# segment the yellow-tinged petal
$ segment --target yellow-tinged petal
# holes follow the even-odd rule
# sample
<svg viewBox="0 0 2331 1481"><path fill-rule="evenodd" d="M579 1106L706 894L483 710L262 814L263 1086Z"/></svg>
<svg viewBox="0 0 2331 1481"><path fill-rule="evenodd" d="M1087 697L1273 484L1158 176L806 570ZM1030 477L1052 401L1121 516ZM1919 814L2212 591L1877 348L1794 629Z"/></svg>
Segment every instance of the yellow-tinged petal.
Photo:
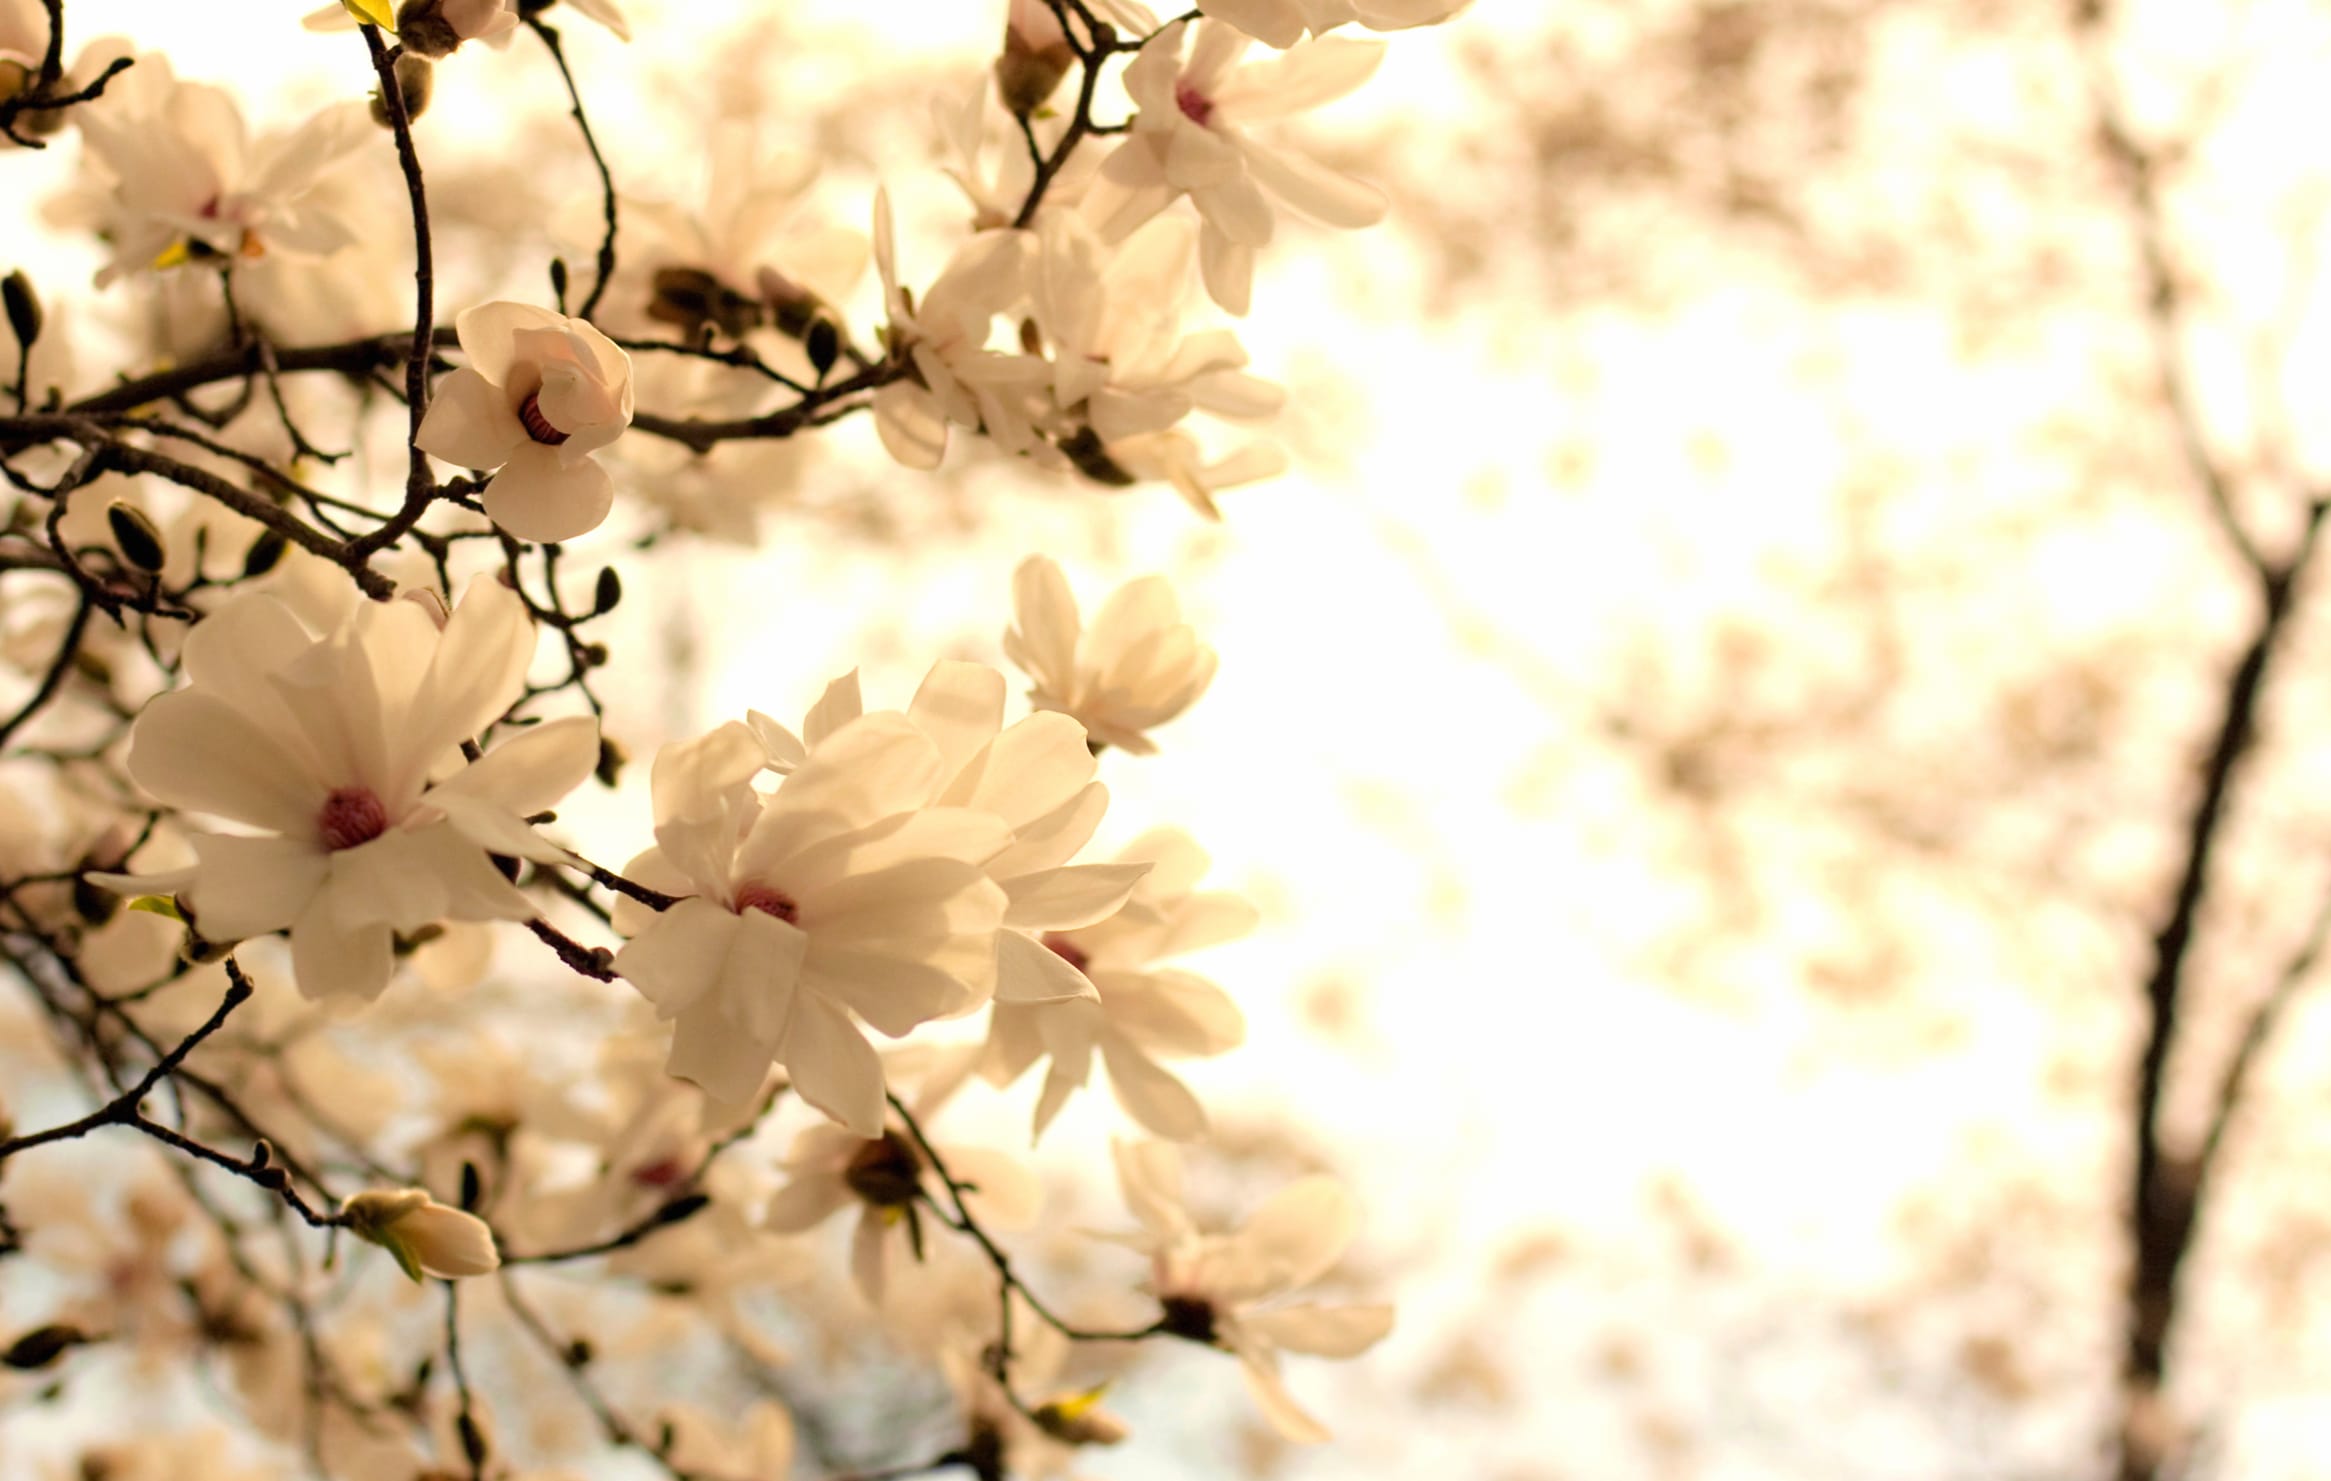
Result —
<svg viewBox="0 0 2331 1481"><path fill-rule="evenodd" d="M340 0L345 9L361 23L371 24L391 33L395 33L395 7L386 0Z"/></svg>

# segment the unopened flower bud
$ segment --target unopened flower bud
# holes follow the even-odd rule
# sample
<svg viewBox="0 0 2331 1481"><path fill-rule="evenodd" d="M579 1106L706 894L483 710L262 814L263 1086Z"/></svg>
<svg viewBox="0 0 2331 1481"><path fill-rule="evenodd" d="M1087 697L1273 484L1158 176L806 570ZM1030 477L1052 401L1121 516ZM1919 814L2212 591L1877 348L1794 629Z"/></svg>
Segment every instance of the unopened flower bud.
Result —
<svg viewBox="0 0 2331 1481"><path fill-rule="evenodd" d="M490 1273L501 1265L489 1226L470 1214L437 1203L421 1189L370 1190L350 1197L341 1210L342 1224L358 1237L388 1250L411 1280L418 1282L426 1275L449 1279Z"/></svg>
<svg viewBox="0 0 2331 1481"><path fill-rule="evenodd" d="M709 327L727 338L738 339L763 322L762 306L703 269L685 266L659 267L652 276L650 300L646 312L651 319L679 328L690 341L700 340Z"/></svg>
<svg viewBox="0 0 2331 1481"><path fill-rule="evenodd" d="M1016 117L1027 118L1043 106L1056 90L1075 58L1056 16L1042 0L1012 0L1003 49L994 66L1001 101Z"/></svg>
<svg viewBox="0 0 2331 1481"><path fill-rule="evenodd" d="M53 1323L33 1329L16 1338L0 1355L0 1363L11 1369L31 1371L47 1367L72 1348L94 1340L86 1333L71 1324Z"/></svg>
<svg viewBox="0 0 2331 1481"><path fill-rule="evenodd" d="M447 16L441 0L406 0L398 9L396 31L399 42L407 53L433 60L451 54L463 39Z"/></svg>
<svg viewBox="0 0 2331 1481"><path fill-rule="evenodd" d="M426 56L410 51L398 57L392 72L407 122L418 119L426 109L433 90L433 66ZM394 119L384 94L376 92L371 101L371 113L375 122L386 129L394 126Z"/></svg>
<svg viewBox="0 0 2331 1481"><path fill-rule="evenodd" d="M148 573L160 572L166 559L160 530L143 511L126 502L116 501L107 508L107 521L117 547L131 566Z"/></svg>
<svg viewBox="0 0 2331 1481"><path fill-rule="evenodd" d="M1032 1414L1033 1421L1049 1436L1070 1445L1116 1445L1128 1437L1129 1429L1122 1420L1098 1406L1109 1385L1104 1383L1081 1393L1055 1398L1038 1407Z"/></svg>
<svg viewBox="0 0 2331 1481"><path fill-rule="evenodd" d="M268 573L278 564L288 548L288 538L279 531L269 530L262 534L247 551L242 568L243 578L252 579Z"/></svg>
<svg viewBox="0 0 2331 1481"><path fill-rule="evenodd" d="M4 302L7 321L20 346L28 348L39 338L43 325L43 313L36 294L29 279L20 268L0 279L0 302Z"/></svg>

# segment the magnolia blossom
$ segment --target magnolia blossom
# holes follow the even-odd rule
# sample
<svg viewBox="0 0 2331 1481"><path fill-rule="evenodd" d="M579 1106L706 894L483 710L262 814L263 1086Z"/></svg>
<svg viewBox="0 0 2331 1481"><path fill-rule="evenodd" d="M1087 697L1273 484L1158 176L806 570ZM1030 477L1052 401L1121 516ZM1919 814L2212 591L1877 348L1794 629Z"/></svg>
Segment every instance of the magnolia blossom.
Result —
<svg viewBox="0 0 2331 1481"><path fill-rule="evenodd" d="M358 1237L387 1249L409 1277L417 1282L427 1275L450 1279L491 1273L501 1265L490 1227L476 1216L437 1203L424 1189L370 1191L351 1196L341 1209L340 1223Z"/></svg>
<svg viewBox="0 0 2331 1481"><path fill-rule="evenodd" d="M827 222L810 206L821 163L813 153L765 146L764 133L744 118L730 118L713 125L705 150L708 173L701 206L691 210L656 201L627 204L624 229L643 228L644 243L624 248L623 260L643 264L649 272L647 315L681 330L692 341L708 327L733 340L766 325L798 338L813 319L844 299L863 273L869 253L865 234ZM600 227L595 206L588 227L595 234Z"/></svg>
<svg viewBox="0 0 2331 1481"><path fill-rule="evenodd" d="M1095 923L1119 910L1149 868L1145 862L1075 865L1066 863L1087 843L1106 811L1107 789L1093 780L1097 767L1081 724L1065 716L1042 712L1002 726L1006 684L1000 672L976 663L945 660L932 667L904 713L939 751L942 761L930 801L985 812L1008 829L1009 843L983 863L984 872L1004 890L1008 901L999 938L995 998L1000 1003L1031 1004L1094 996L1092 986L1041 943L1046 933ZM863 713L855 671L830 685L804 726L811 743ZM804 742L756 711L750 721L770 753L772 769L789 770L804 752Z"/></svg>
<svg viewBox="0 0 2331 1481"><path fill-rule="evenodd" d="M1131 437L1106 445L1100 450L1109 467L1133 480L1170 482L1192 508L1210 520L1221 518L1214 496L1221 491L1280 476L1289 466L1287 455L1277 444L1264 439L1243 444L1224 456L1209 458L1193 435L1179 428Z"/></svg>
<svg viewBox="0 0 2331 1481"><path fill-rule="evenodd" d="M440 630L429 611L414 602L365 603L332 630L316 634L273 595L238 596L195 627L184 647L185 687L153 700L133 724L127 772L163 804L232 821L252 832L189 832L196 865L165 877L93 876L119 890L177 890L204 938L222 943L290 928L295 981L304 996L376 997L391 976L395 936L444 920L528 919L536 909L494 866L489 853L558 862L566 857L521 820L554 804L590 775L599 751L595 724L586 717L552 721L521 732L464 766L459 750L518 700L536 637L518 596L492 581L475 583Z"/></svg>
<svg viewBox="0 0 2331 1481"><path fill-rule="evenodd" d="M1087 426L1105 445L1165 430L1197 408L1237 419L1275 414L1285 399L1280 388L1243 373L1248 358L1232 332L1218 329L1184 337L1178 318L1189 282L1197 232L1184 218L1155 218L1112 249L1074 211L1048 210L1039 215L1029 291L1034 320L1053 353L1052 395L1059 414L1072 426Z"/></svg>
<svg viewBox="0 0 2331 1481"><path fill-rule="evenodd" d="M515 0L405 0L392 11L399 43L414 54L435 59L451 53L465 40L483 40L500 47L521 22ZM335 2L304 17L302 24L307 30L325 32L356 29L360 17L352 6ZM391 14L387 0L356 0L369 12L364 19Z"/></svg>
<svg viewBox="0 0 2331 1481"><path fill-rule="evenodd" d="M1075 597L1058 565L1040 554L1026 558L1014 573L1015 624L1002 638L1005 655L1035 681L1029 700L1038 708L1072 715L1099 742L1136 754L1153 754L1156 748L1144 732L1176 718L1202 695L1214 676L1218 657L1180 618L1179 603L1163 576L1144 577L1119 588L1102 607L1089 630L1083 629Z"/></svg>
<svg viewBox="0 0 2331 1481"><path fill-rule="evenodd" d="M1250 38L1218 21L1168 25L1147 43L1126 70L1125 83L1138 108L1130 135L1107 160L1083 207L1105 237L1118 241L1186 193L1201 216L1200 264L1208 292L1223 309L1242 316L1249 307L1254 253L1271 240L1275 225L1270 196L1330 226L1353 228L1374 224L1385 212L1385 199L1374 188L1330 170L1307 157L1252 137L1248 128L1316 108L1348 93L1368 79L1382 58L1382 43L1332 38L1308 42L1261 62L1239 65ZM1184 60L1185 39L1196 38Z"/></svg>
<svg viewBox="0 0 2331 1481"><path fill-rule="evenodd" d="M938 749L905 715L877 712L821 735L774 793L763 796L750 785L769 757L751 728L736 722L658 752L652 776L657 845L630 862L629 878L682 899L659 913L626 898L615 924L634 938L617 953L614 967L676 1028L668 1069L725 1102L749 1098L773 1061L784 1065L803 1099L864 1138L882 1133L885 1085L882 1067L855 1018L894 1038L931 1019L976 1008L996 987L996 935L1008 898L980 867L1009 843L1009 829L993 815L958 806L928 806L944 763Z"/></svg>
<svg viewBox="0 0 2331 1481"><path fill-rule="evenodd" d="M1201 0L1196 8L1211 18L1226 22L1248 35L1282 51L1298 42L1306 32L1318 36L1337 26L1356 21L1370 30L1389 31L1439 23L1463 7L1469 0Z"/></svg>
<svg viewBox="0 0 2331 1481"><path fill-rule="evenodd" d="M1294 1403L1277 1372L1281 1350L1338 1358L1356 1356L1389 1334L1394 1314L1390 1305L1264 1305L1314 1282L1338 1261L1357 1230L1357 1209L1350 1195L1333 1177L1307 1176L1272 1196L1239 1231L1225 1235L1200 1232L1186 1209L1179 1149L1164 1143L1118 1144L1114 1148L1122 1195L1143 1229L1123 1241L1150 1253L1153 1268L1147 1289L1161 1302L1164 1327L1176 1335L1225 1349L1238 1357L1252 1393L1276 1428L1289 1440L1313 1444L1330 1438L1326 1429Z"/></svg>
<svg viewBox="0 0 2331 1481"><path fill-rule="evenodd" d="M145 53L95 101L70 111L110 188L107 198L86 215L111 246L112 260L96 277L101 287L123 275L211 259L232 266L279 252L321 257L358 241L356 228L314 194L346 156L371 142L374 131L361 104L339 104L320 111L298 127L251 142L235 98L221 88L178 81L164 57Z"/></svg>
<svg viewBox="0 0 2331 1481"><path fill-rule="evenodd" d="M922 1198L944 1198L943 1188L908 1133L895 1126L868 1140L835 1126L807 1128L795 1141L783 1163L789 1179L772 1198L762 1218L763 1227L779 1233L802 1233L855 1203L860 1211L852 1237L851 1268L856 1285L869 1301L879 1306L886 1295L892 1247L906 1240L919 1260L924 1237L917 1205ZM952 1174L967 1187L966 1202L983 1225L1007 1231L1032 1227L1042 1202L1041 1185L1032 1174L1006 1155L975 1147L942 1146L937 1149Z"/></svg>
<svg viewBox="0 0 2331 1481"><path fill-rule="evenodd" d="M633 394L629 357L589 323L516 302L494 302L466 309L456 319L457 334L470 363L442 380L413 441L426 452L471 469L500 469L481 495L486 512L497 525L520 539L548 542L569 539L597 527L611 510L614 494L612 479L589 455L615 441L632 420Z"/></svg>
<svg viewBox="0 0 2331 1481"><path fill-rule="evenodd" d="M1096 1054L1108 1070L1112 1091L1125 1111L1152 1133L1180 1141L1202 1136L1208 1127L1203 1108L1183 1082L1157 1062L1162 1057L1211 1057L1237 1047L1245 1037L1244 1016L1220 988L1195 974L1159 965L1172 957L1243 936L1258 918L1252 905L1231 893L1194 890L1209 861L1193 841L1176 830L1160 829L1141 836L1118 856L1118 863L1148 866L1123 909L1087 927L1045 933L1042 943L1095 990L1090 996L1032 1004L997 1001L982 1067L991 1082L1009 1085L1043 1057L1051 1063L1035 1114L1034 1132L1039 1137L1073 1091L1087 1083Z"/></svg>
<svg viewBox="0 0 2331 1481"><path fill-rule="evenodd" d="M1028 240L1024 233L998 230L978 233L959 246L946 267L919 300L899 285L892 216L886 192L876 193L873 252L884 288L889 320L885 335L891 354L909 361L912 377L882 386L872 402L878 434L893 458L909 468L935 469L944 455L950 424L983 431L1007 452L1022 453L1037 445L1033 409L1049 373L1041 357L986 349L994 318L1023 295Z"/></svg>

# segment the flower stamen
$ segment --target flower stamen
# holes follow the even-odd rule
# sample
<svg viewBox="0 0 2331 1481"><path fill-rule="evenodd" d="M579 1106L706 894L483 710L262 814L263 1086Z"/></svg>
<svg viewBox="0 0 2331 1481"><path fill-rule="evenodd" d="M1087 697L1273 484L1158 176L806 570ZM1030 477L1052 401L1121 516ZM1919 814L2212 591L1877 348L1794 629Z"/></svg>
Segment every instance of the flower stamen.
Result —
<svg viewBox="0 0 2331 1481"><path fill-rule="evenodd" d="M319 812L317 821L320 837L327 849L335 852L355 847L377 838L386 831L389 822L384 804L371 789L359 786L338 788L331 792Z"/></svg>
<svg viewBox="0 0 2331 1481"><path fill-rule="evenodd" d="M1059 932L1049 932L1042 937L1042 944L1080 972L1084 971L1090 960L1089 954Z"/></svg>
<svg viewBox="0 0 2331 1481"><path fill-rule="evenodd" d="M539 392L529 392L518 408L518 417L529 438L538 444L556 446L568 440L569 434L553 425L539 407Z"/></svg>
<svg viewBox="0 0 2331 1481"><path fill-rule="evenodd" d="M1177 105L1182 113L1193 122L1201 127L1207 127L1215 106L1213 102L1188 81L1182 80L1176 82L1174 97Z"/></svg>
<svg viewBox="0 0 2331 1481"><path fill-rule="evenodd" d="M791 924L798 924L798 904L789 896L765 884L754 882L741 887L736 893L734 911L740 915L747 910L758 910Z"/></svg>

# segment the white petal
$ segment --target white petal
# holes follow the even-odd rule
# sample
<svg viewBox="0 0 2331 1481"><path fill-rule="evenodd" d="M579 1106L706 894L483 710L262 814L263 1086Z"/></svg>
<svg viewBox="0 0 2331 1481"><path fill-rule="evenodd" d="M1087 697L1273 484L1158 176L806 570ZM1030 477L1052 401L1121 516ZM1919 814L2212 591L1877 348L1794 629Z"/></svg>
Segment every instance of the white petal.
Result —
<svg viewBox="0 0 2331 1481"><path fill-rule="evenodd" d="M486 380L497 386L507 383L519 334L524 331L563 330L569 321L553 311L511 301L496 301L470 307L456 316L456 333L471 366Z"/></svg>
<svg viewBox="0 0 2331 1481"><path fill-rule="evenodd" d="M352 929L344 928L334 919L330 891L318 891L291 929L294 978L301 995L312 1000L345 996L369 1000L377 997L390 978L394 967L392 932L386 925L371 925Z"/></svg>
<svg viewBox="0 0 2331 1481"><path fill-rule="evenodd" d="M1016 628L1005 637L1008 652L1017 644L1015 660L1039 686L1065 696L1073 687L1080 622L1076 601L1060 568L1046 556L1032 555L1023 560L1013 575L1013 591Z"/></svg>
<svg viewBox="0 0 2331 1481"><path fill-rule="evenodd" d="M317 845L303 840L194 834L189 838L200 864L197 879L184 890L200 931L209 940L230 942L286 928L304 912L327 876L329 856Z"/></svg>
<svg viewBox="0 0 2331 1481"><path fill-rule="evenodd" d="M996 737L1002 725L1005 691L1003 675L983 664L944 659L931 668L906 711L939 750L942 776L953 776L961 770L974 754Z"/></svg>
<svg viewBox="0 0 2331 1481"><path fill-rule="evenodd" d="M1330 1307L1307 1303L1243 1315L1240 1323L1275 1346L1293 1351L1331 1358L1351 1358L1367 1350L1389 1334L1394 1320L1394 1308L1384 1304Z"/></svg>
<svg viewBox="0 0 2331 1481"><path fill-rule="evenodd" d="M1201 262L1202 276L1210 296L1217 305L1233 315L1244 316L1250 308L1255 249L1233 242L1220 231L1210 227L1201 234Z"/></svg>
<svg viewBox="0 0 2331 1481"><path fill-rule="evenodd" d="M530 439L502 389L471 368L456 369L438 383L414 442L421 450L467 470L497 468Z"/></svg>
<svg viewBox="0 0 2331 1481"><path fill-rule="evenodd" d="M1189 1229L1180 1148L1166 1142L1113 1142L1112 1151L1122 1193L1130 1212L1147 1228L1159 1234L1172 1235Z"/></svg>
<svg viewBox="0 0 2331 1481"><path fill-rule="evenodd" d="M1383 42L1336 36L1316 40L1245 68L1209 94L1242 125L1309 111L1349 94L1369 79L1381 64L1386 48Z"/></svg>
<svg viewBox="0 0 2331 1481"><path fill-rule="evenodd" d="M970 807L993 814L1013 829L1043 819L1078 796L1091 779L1098 765L1087 743L1085 728L1071 717L1052 711L1029 715L1003 731L949 783L940 800L947 805Z"/></svg>
<svg viewBox="0 0 2331 1481"><path fill-rule="evenodd" d="M1387 210L1388 200L1378 188L1330 169L1294 151L1250 145L1246 159L1256 181L1298 211L1329 226L1346 229L1364 228L1381 220Z"/></svg>
<svg viewBox="0 0 2331 1481"><path fill-rule="evenodd" d="M948 424L928 389L901 381L884 386L876 392L872 405L876 430L885 449L900 465L925 472L939 467L947 445Z"/></svg>
<svg viewBox="0 0 2331 1481"><path fill-rule="evenodd" d="M555 449L529 441L514 452L480 497L487 516L506 532L524 541L551 542L572 539L598 527L612 508L614 490L611 478L597 463L587 458L570 466L562 466Z"/></svg>
<svg viewBox="0 0 2331 1481"><path fill-rule="evenodd" d="M1004 924L1026 930L1063 930L1086 926L1116 913L1151 867L1143 864L1073 865L1002 880L1009 902Z"/></svg>
<svg viewBox="0 0 2331 1481"><path fill-rule="evenodd" d="M594 772L599 752L598 722L587 716L575 716L553 720L518 733L431 790L432 799L454 793L493 803L520 818L549 809L581 785Z"/></svg>
<svg viewBox="0 0 2331 1481"><path fill-rule="evenodd" d="M814 748L843 726L864 714L857 669L830 682L805 718L803 738L806 745Z"/></svg>
<svg viewBox="0 0 2331 1481"><path fill-rule="evenodd" d="M660 1017L671 1018L687 1011L721 978L739 927L738 918L720 905L692 896L654 917L640 933L616 953L613 968L657 1008Z"/></svg>
<svg viewBox="0 0 2331 1481"><path fill-rule="evenodd" d="M141 788L171 806L227 818L305 840L318 838L318 818L327 789L305 771L291 753L224 701L196 688L161 695L148 705L135 724L126 768Z"/></svg>
<svg viewBox="0 0 2331 1481"><path fill-rule="evenodd" d="M1330 1432L1295 1403L1277 1372L1275 1362L1261 1353L1240 1352L1241 1366L1251 1394L1277 1431L1288 1441L1304 1444L1324 1443L1332 1438Z"/></svg>
<svg viewBox="0 0 2331 1481"><path fill-rule="evenodd" d="M1224 1299L1233 1301L1306 1286L1326 1272L1346 1250L1358 1228L1358 1208L1350 1193L1332 1176L1316 1175L1298 1180L1275 1193L1237 1233L1225 1251L1242 1268L1218 1290Z"/></svg>
<svg viewBox="0 0 2331 1481"><path fill-rule="evenodd" d="M1196 1097L1179 1079L1114 1034L1102 1037L1100 1046L1114 1095L1127 1114L1153 1134L1174 1141L1190 1141L1206 1135L1208 1120Z"/></svg>
<svg viewBox="0 0 2331 1481"><path fill-rule="evenodd" d="M870 1141L880 1136L883 1130L885 1085L881 1064L870 1044L842 1010L805 993L799 998L778 1053L802 1098L852 1132Z"/></svg>
<svg viewBox="0 0 2331 1481"><path fill-rule="evenodd" d="M762 1216L762 1227L777 1233L798 1233L813 1227L844 1207L853 1199L850 1190L838 1176L829 1173L804 1176L787 1183L773 1195Z"/></svg>
<svg viewBox="0 0 2331 1481"><path fill-rule="evenodd" d="M1060 955L1024 933L1011 929L997 933L998 961L995 995L998 1002L1025 1006L1081 998L1098 1001L1098 993L1086 977Z"/></svg>
<svg viewBox="0 0 2331 1481"><path fill-rule="evenodd" d="M1199 8L1209 17L1225 21L1246 34L1282 51L1302 38L1305 28L1303 16L1289 0L1205 0Z"/></svg>

